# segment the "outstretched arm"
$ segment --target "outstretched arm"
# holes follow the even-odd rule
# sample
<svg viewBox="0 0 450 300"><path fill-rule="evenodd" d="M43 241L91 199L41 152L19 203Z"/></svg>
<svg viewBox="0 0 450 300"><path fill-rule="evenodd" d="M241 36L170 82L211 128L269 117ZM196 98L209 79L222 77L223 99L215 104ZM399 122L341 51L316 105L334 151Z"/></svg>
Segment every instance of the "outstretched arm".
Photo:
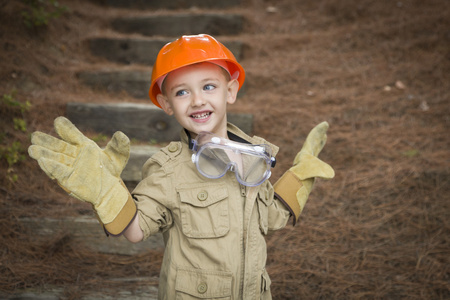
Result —
<svg viewBox="0 0 450 300"><path fill-rule="evenodd" d="M294 218L294 226L303 209L314 184L315 178L332 179L335 174L331 166L317 158L326 143L327 137L326 132L329 126L327 122L322 122L312 129L308 135L304 144L300 152L295 157L293 165L274 185L274 190L277 197L287 206Z"/></svg>
<svg viewBox="0 0 450 300"><path fill-rule="evenodd" d="M121 179L120 175L128 160L130 151L130 143L128 137L121 132L116 132L104 150L99 147L96 143L85 136L67 119L63 117L57 117L54 122L54 127L61 139L56 138L41 132L33 132L31 140L32 144L28 150L30 156L37 160L41 168L51 179L55 179L60 186L72 196L83 201L91 203L99 218L108 232L113 235L121 235L136 215L136 206L130 194Z"/></svg>
<svg viewBox="0 0 450 300"><path fill-rule="evenodd" d="M130 242L135 243L142 241L144 237L144 234L139 224L139 215L136 215L136 216L125 231L124 230L124 235Z"/></svg>

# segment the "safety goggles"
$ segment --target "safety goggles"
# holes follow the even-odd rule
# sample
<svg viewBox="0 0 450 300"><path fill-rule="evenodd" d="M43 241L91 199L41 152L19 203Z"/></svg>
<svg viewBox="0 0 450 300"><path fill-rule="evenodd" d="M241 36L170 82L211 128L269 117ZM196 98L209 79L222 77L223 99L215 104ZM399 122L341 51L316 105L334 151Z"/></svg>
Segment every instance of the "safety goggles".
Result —
<svg viewBox="0 0 450 300"><path fill-rule="evenodd" d="M201 132L190 144L190 149L195 152L192 156L192 160L200 174L208 178L215 179L223 177L227 171L234 172L238 181L245 186L258 186L271 176L271 168L275 166L276 161L272 154L271 146L264 144L255 145L236 142L219 137L209 132Z"/></svg>

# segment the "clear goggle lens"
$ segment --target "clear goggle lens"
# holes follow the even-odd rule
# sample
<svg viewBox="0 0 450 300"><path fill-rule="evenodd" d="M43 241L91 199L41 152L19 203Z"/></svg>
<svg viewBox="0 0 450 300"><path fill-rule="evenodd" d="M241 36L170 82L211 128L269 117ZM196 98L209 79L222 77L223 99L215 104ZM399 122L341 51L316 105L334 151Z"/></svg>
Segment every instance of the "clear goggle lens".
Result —
<svg viewBox="0 0 450 300"><path fill-rule="evenodd" d="M225 175L229 170L235 173L238 181L242 184L248 186L257 186L269 178L271 174L271 169L275 164L275 160L271 155L271 148L267 145L255 145L239 143L219 138L210 133L201 133L193 143L193 147L194 153L192 158L199 172L204 176L208 178L216 179ZM210 135L208 139L205 135ZM197 143L202 140L202 144Z"/></svg>

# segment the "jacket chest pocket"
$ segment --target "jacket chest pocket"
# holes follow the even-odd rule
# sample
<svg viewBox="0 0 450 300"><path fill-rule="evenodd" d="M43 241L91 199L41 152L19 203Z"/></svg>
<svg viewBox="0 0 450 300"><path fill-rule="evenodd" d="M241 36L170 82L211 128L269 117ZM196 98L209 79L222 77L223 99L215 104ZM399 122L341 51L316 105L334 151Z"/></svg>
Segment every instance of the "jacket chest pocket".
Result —
<svg viewBox="0 0 450 300"><path fill-rule="evenodd" d="M181 186L176 189L181 202L180 207L182 232L188 237L193 238L214 238L221 237L228 233L229 229L229 210L228 191L225 185L217 185L203 184L205 185L185 186Z"/></svg>

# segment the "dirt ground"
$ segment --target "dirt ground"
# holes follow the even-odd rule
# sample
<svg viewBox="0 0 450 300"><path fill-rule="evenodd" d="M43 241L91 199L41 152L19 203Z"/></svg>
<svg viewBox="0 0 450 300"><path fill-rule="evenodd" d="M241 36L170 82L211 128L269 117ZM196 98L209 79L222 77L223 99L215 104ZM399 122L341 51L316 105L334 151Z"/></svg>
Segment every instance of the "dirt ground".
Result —
<svg viewBox="0 0 450 300"><path fill-rule="evenodd" d="M445 0L378 0L322 0L318 1L274 0L245 0L244 5L229 11L243 13L248 21L240 37L246 44L241 62L248 75L247 91L230 110L255 114L254 132L281 147L271 181L275 182L290 165L310 129L322 121L329 122L328 141L320 157L334 167L337 176L331 181L318 180L298 224L271 234L267 240L269 254L267 268L271 276L274 299L450 299L450 140L448 132L450 123L450 2ZM121 95L109 95L80 85L75 75L77 70L115 65L90 54L85 41L88 37L112 34L107 25L108 18L122 14L124 10L108 9L92 1L60 0L70 9L60 17L52 20L46 28L29 29L23 24L20 12L25 8L21 1L0 0L0 91L3 99L0 108L1 137L0 218L0 291L11 293L19 289L34 287L43 289L50 285L64 286L67 298L77 298L85 289L118 285L110 279L128 276L158 276L162 253L151 251L135 258L93 253L71 242L70 234L42 240L27 234L18 221L20 217L74 216L90 213L89 207L70 198L43 174L26 154L30 133L37 130L53 133L52 124L54 118L65 113L67 102L149 102ZM14 98L21 103L31 102L31 109L22 111L19 106L5 103L5 96L15 91ZM7 158L16 155L18 162L8 165ZM13 118L26 120L25 129Z"/></svg>

